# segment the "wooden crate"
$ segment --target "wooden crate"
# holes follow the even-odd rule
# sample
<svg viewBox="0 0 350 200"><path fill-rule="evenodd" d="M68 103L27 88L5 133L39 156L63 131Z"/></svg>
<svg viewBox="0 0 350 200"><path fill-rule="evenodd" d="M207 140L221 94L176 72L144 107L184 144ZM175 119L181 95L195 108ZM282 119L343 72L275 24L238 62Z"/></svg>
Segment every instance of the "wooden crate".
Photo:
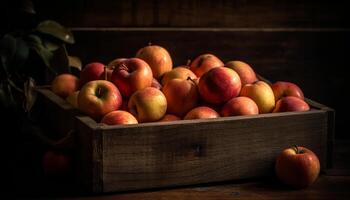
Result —
<svg viewBox="0 0 350 200"><path fill-rule="evenodd" d="M334 111L327 107L307 99L312 109L306 112L291 112L262 114L254 116L238 116L204 120L186 120L171 122L158 122L133 125L123 125L107 126L96 122L89 117L80 114L49 90L44 88L40 90L41 97L49 104L48 109L55 108L55 111L46 110L51 113L58 113L52 127L69 126L75 129L76 145L77 181L85 191L98 192L124 191L150 188L169 187L241 179L274 175L274 159L284 148L294 145L306 146L314 151L319 157L322 170L330 167L333 137Z"/></svg>

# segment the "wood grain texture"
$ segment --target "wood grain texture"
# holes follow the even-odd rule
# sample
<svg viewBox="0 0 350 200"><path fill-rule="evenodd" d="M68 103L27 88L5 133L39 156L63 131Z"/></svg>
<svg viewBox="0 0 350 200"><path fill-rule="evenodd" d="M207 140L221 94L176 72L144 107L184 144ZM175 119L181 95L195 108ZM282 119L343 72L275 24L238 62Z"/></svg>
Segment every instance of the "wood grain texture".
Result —
<svg viewBox="0 0 350 200"><path fill-rule="evenodd" d="M59 21L67 26L74 27L183 27L286 27L349 27L349 22L345 19L349 18L349 13L347 12L346 1L342 0L329 1L321 0L310 0L282 1L266 0L262 1L256 0L175 0L166 1L156 0L120 0L116 1L112 0L99 1L95 0L80 0L76 1L62 0L47 1L35 1L37 12L41 14L42 18L52 18Z"/></svg>

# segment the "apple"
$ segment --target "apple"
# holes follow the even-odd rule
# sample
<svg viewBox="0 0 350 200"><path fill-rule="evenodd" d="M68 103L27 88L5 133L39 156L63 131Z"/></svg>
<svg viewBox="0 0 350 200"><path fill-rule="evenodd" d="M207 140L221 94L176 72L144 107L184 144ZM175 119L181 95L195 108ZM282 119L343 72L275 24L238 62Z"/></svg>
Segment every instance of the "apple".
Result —
<svg viewBox="0 0 350 200"><path fill-rule="evenodd" d="M105 65L101 63L97 62L93 62L86 65L85 66L80 73L80 87L81 87L85 84L90 81L102 79L100 78L103 76L105 69Z"/></svg>
<svg viewBox="0 0 350 200"><path fill-rule="evenodd" d="M66 99L67 102L71 104L74 108L78 108L78 95L80 91L75 91L75 92L69 95Z"/></svg>
<svg viewBox="0 0 350 200"><path fill-rule="evenodd" d="M213 109L209 107L205 106L200 106L195 108L190 111L185 115L184 120L197 119L204 119L217 118L221 116Z"/></svg>
<svg viewBox="0 0 350 200"><path fill-rule="evenodd" d="M101 123L103 123L109 125L129 124L138 124L138 122L136 118L130 113L126 111L118 110L117 111L113 111L107 114L102 118Z"/></svg>
<svg viewBox="0 0 350 200"><path fill-rule="evenodd" d="M310 150L305 147L297 146L291 147L286 149L277 157L275 167L276 175L282 182L295 188L304 188L311 185L317 178L319 174L320 170L320 163L318 157Z"/></svg>
<svg viewBox="0 0 350 200"><path fill-rule="evenodd" d="M159 81L163 74L167 72L172 70L173 66L172 58L166 49L162 47L157 45L153 45L149 44L149 45L138 50L135 57L139 58L147 62L152 70L153 76L155 78Z"/></svg>
<svg viewBox="0 0 350 200"><path fill-rule="evenodd" d="M271 88L266 82L262 81L258 81L251 84L247 84L243 86L241 91L240 96L245 96L251 98L257 105L259 109L259 113L268 113L272 111L274 109L275 105L275 99L274 94Z"/></svg>
<svg viewBox="0 0 350 200"><path fill-rule="evenodd" d="M157 122L175 121L180 120L181 120L181 118L175 115L171 114L166 114Z"/></svg>
<svg viewBox="0 0 350 200"><path fill-rule="evenodd" d="M57 95L63 98L66 98L71 94L78 90L79 84L79 79L75 76L71 74L60 74L53 79L51 86L51 90Z"/></svg>
<svg viewBox="0 0 350 200"><path fill-rule="evenodd" d="M217 67L210 70L203 75L200 79L198 84L199 92L203 100L209 103L216 104L221 104L226 102L232 98L238 96L240 92L241 88L241 82L238 74L233 70L229 68L223 67Z"/></svg>
<svg viewBox="0 0 350 200"><path fill-rule="evenodd" d="M259 110L257 105L253 100L248 97L244 97L242 96L240 97L236 97L229 100L222 108L220 114L224 117L230 116L245 115L255 115L259 114Z"/></svg>
<svg viewBox="0 0 350 200"><path fill-rule="evenodd" d="M107 68L109 67L105 66L104 71L100 76L99 80L106 80L111 81L111 76L112 78L113 69L111 68Z"/></svg>
<svg viewBox="0 0 350 200"><path fill-rule="evenodd" d="M283 97L276 102L276 105L272 112L281 112L302 111L306 111L310 110L310 108L308 104L303 100L297 97L293 96L285 96L287 97Z"/></svg>
<svg viewBox="0 0 350 200"><path fill-rule="evenodd" d="M160 120L165 114L167 109L167 102L166 98L163 93L159 90L153 87L148 87L141 90L136 91L130 98L128 103L128 107L129 111L130 112L137 118L138 122L151 122Z"/></svg>
<svg viewBox="0 0 350 200"><path fill-rule="evenodd" d="M300 87L293 83L284 81L278 81L274 83L273 83L271 87L274 93L275 97L275 101L277 101L281 98L287 96L294 96L304 100L304 95Z"/></svg>
<svg viewBox="0 0 350 200"><path fill-rule="evenodd" d="M170 80L176 78L186 80L189 76L192 80L197 79L197 76L189 69L183 66L179 66L164 74L164 75L161 81L163 86Z"/></svg>
<svg viewBox="0 0 350 200"><path fill-rule="evenodd" d="M48 176L59 176L66 175L69 171L71 167L71 157L68 155L63 153L50 150L48 151L46 151L42 158L42 165L44 172L45 175Z"/></svg>
<svg viewBox="0 0 350 200"><path fill-rule="evenodd" d="M162 89L162 85L156 80L158 79L153 78L152 81L151 87L153 87L160 90Z"/></svg>
<svg viewBox="0 0 350 200"><path fill-rule="evenodd" d="M224 66L224 64L219 58L212 54L204 54L197 56L190 64L190 70L195 73L197 77L200 77L205 73L211 69L216 67L220 67Z"/></svg>
<svg viewBox="0 0 350 200"><path fill-rule="evenodd" d="M197 86L195 82L189 77L185 80L181 79L172 79L167 82L162 89L167 101L167 113L176 115L182 117L189 111L193 108L197 106L199 97Z"/></svg>
<svg viewBox="0 0 350 200"><path fill-rule="evenodd" d="M239 76L241 80L242 86L249 83L250 84L255 82L259 80L258 79L255 72L251 67L251 66L244 62L240 61L230 61L226 63L225 66L226 67L233 69Z"/></svg>
<svg viewBox="0 0 350 200"><path fill-rule="evenodd" d="M119 65L115 66L111 79L111 80L118 88L123 96L127 98L131 96L135 91L151 86L153 78L152 71L148 64L144 61L138 58L131 58L120 62Z"/></svg>
<svg viewBox="0 0 350 200"><path fill-rule="evenodd" d="M107 68L112 69L112 70L117 66L123 62L127 60L127 58L117 58L113 60L107 64Z"/></svg>
<svg viewBox="0 0 350 200"><path fill-rule="evenodd" d="M94 80L96 81L91 81L85 84L81 89L78 96L78 108L83 112L94 119L98 121L105 115L110 112L119 109L122 103L122 97L117 87L111 82L104 80Z"/></svg>

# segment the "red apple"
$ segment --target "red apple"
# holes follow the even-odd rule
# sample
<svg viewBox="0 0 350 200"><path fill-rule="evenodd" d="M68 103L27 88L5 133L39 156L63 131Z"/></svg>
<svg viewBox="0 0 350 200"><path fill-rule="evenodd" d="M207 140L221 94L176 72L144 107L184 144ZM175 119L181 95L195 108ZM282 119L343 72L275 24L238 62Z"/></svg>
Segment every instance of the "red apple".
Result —
<svg viewBox="0 0 350 200"><path fill-rule="evenodd" d="M147 62L152 70L153 76L155 78L159 81L163 74L167 72L172 70L173 65L171 56L170 55L166 49L160 46L156 45L153 45L149 44L151 45L142 48L138 50L135 57L139 58Z"/></svg>
<svg viewBox="0 0 350 200"><path fill-rule="evenodd" d="M126 111L116 110L118 111L113 111L107 114L102 118L101 123L103 123L109 125L129 124L138 124L138 122L136 118L130 113Z"/></svg>
<svg viewBox="0 0 350 200"><path fill-rule="evenodd" d="M225 64L225 68L226 67L233 69L240 77L242 85L243 86L246 84L250 83L250 84L255 82L259 80L258 79L253 69L247 63L240 61L230 61Z"/></svg>
<svg viewBox="0 0 350 200"><path fill-rule="evenodd" d="M219 58L212 54L203 54L198 56L191 62L190 66L190 70L195 73L197 77L201 77L202 75L213 68L217 67L221 67L225 65L224 64Z"/></svg>
<svg viewBox="0 0 350 200"><path fill-rule="evenodd" d="M108 81L104 80L94 80L96 81L91 81L85 84L80 91L78 97L78 106L79 110L80 110L94 119L99 121L103 116L112 111L118 110L122 103L122 98L120 93L117 87L112 83Z"/></svg>
<svg viewBox="0 0 350 200"><path fill-rule="evenodd" d="M284 150L277 158L275 166L276 175L282 182L295 188L304 188L311 185L317 178L319 174L320 170L320 165L318 157L310 150L304 147L299 147L295 146Z"/></svg>
<svg viewBox="0 0 350 200"><path fill-rule="evenodd" d="M189 69L183 66L179 66L164 74L163 78L162 79L162 85L164 86L169 80L174 79L176 78L185 80L188 79L189 76L192 80L197 79L197 76Z"/></svg>
<svg viewBox="0 0 350 200"><path fill-rule="evenodd" d="M180 120L181 120L181 118L175 115L171 114L166 114L157 122L175 121Z"/></svg>
<svg viewBox="0 0 350 200"><path fill-rule="evenodd" d="M83 85L90 81L97 80L101 79L105 70L105 65L101 63L97 62L93 62L86 65L85 66L80 73L80 87L83 87Z"/></svg>
<svg viewBox="0 0 350 200"><path fill-rule="evenodd" d="M123 62L127 60L127 58L117 58L113 60L109 63L108 62L107 68L112 69L112 70L117 66Z"/></svg>
<svg viewBox="0 0 350 200"><path fill-rule="evenodd" d="M193 108L197 106L198 102L198 98L199 96L197 86L195 82L189 78L187 80L179 79L175 78L177 79L172 79L167 82L162 89L162 91L164 94L167 100L167 113L174 114L178 116L182 117L189 111Z"/></svg>
<svg viewBox="0 0 350 200"><path fill-rule="evenodd" d="M152 82L151 87L153 87L160 90L162 89L162 85L156 80L158 79L153 78Z"/></svg>
<svg viewBox="0 0 350 200"><path fill-rule="evenodd" d="M310 108L308 104L303 100L297 97L293 96L285 96L287 97L283 97L276 102L276 105L272 112L281 112L298 111L306 111L310 110Z"/></svg>
<svg viewBox="0 0 350 200"><path fill-rule="evenodd" d="M51 86L51 90L57 95L63 98L67 98L68 96L76 91L77 91L79 85L79 81L77 77L71 74L61 74L57 76L56 76L52 82Z"/></svg>
<svg viewBox="0 0 350 200"><path fill-rule="evenodd" d="M212 69L207 72L200 78L198 88L199 86L199 92L204 101L214 104L220 104L224 103L233 98L239 95L241 88L241 82L238 74L234 70L224 67L217 67Z"/></svg>
<svg viewBox="0 0 350 200"><path fill-rule="evenodd" d="M184 120L197 119L204 119L217 118L221 116L213 109L209 107L204 106L200 106L195 108L190 111L185 115Z"/></svg>
<svg viewBox="0 0 350 200"><path fill-rule="evenodd" d="M257 104L259 109L259 113L268 113L272 111L274 109L275 105L275 101L273 92L271 88L266 82L262 81L258 81L251 84L247 84L243 86L241 91L240 96L245 96L250 98Z"/></svg>
<svg viewBox="0 0 350 200"><path fill-rule="evenodd" d="M255 115L259 114L259 110L257 104L251 99L247 97L235 97L228 101L222 108L220 114L224 117L230 116L245 115Z"/></svg>
<svg viewBox="0 0 350 200"><path fill-rule="evenodd" d="M71 167L71 158L69 155L54 151L48 150L50 151L45 152L45 153L42 159L42 165L44 172L46 176L59 176L66 175L69 171Z"/></svg>
<svg viewBox="0 0 350 200"><path fill-rule="evenodd" d="M274 93L275 97L275 101L277 101L281 98L287 96L294 96L304 100L304 95L300 87L293 83L284 81L278 81L273 84L272 85L271 87Z"/></svg>
<svg viewBox="0 0 350 200"><path fill-rule="evenodd" d="M143 89L152 85L152 80L153 78L152 71L148 64L144 61L138 58L132 58L121 61L118 65L115 66L111 79L111 80L118 88L123 96L127 98L131 96L135 91Z"/></svg>
<svg viewBox="0 0 350 200"><path fill-rule="evenodd" d="M131 113L137 118L138 122L152 122L160 120L165 114L167 109L167 102L166 98L163 93L159 90L155 88L151 87L148 87L141 90L136 91L130 98L128 104L128 108Z"/></svg>

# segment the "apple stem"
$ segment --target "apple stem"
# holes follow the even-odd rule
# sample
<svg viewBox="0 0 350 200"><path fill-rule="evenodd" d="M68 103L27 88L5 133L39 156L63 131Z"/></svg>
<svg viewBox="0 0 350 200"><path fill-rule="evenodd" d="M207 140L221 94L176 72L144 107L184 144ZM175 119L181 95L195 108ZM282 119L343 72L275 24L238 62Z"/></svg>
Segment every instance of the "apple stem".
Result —
<svg viewBox="0 0 350 200"><path fill-rule="evenodd" d="M101 97L102 88L101 90L100 86L97 90L97 97Z"/></svg>
<svg viewBox="0 0 350 200"><path fill-rule="evenodd" d="M297 145L294 145L293 147L297 155L298 154L300 153L299 150L299 149Z"/></svg>
<svg viewBox="0 0 350 200"><path fill-rule="evenodd" d="M126 63L122 63L119 68L121 70L129 71L126 65L124 64Z"/></svg>
<svg viewBox="0 0 350 200"><path fill-rule="evenodd" d="M104 69L104 80L107 80L107 66L105 64Z"/></svg>
<svg viewBox="0 0 350 200"><path fill-rule="evenodd" d="M191 62L190 58L189 60L188 58L186 65L187 66L189 66Z"/></svg>
<svg viewBox="0 0 350 200"><path fill-rule="evenodd" d="M192 81L196 86L196 82L189 76L188 75L187 80L188 80Z"/></svg>
<svg viewBox="0 0 350 200"><path fill-rule="evenodd" d="M148 42L148 46L151 46L152 44L152 42Z"/></svg>

